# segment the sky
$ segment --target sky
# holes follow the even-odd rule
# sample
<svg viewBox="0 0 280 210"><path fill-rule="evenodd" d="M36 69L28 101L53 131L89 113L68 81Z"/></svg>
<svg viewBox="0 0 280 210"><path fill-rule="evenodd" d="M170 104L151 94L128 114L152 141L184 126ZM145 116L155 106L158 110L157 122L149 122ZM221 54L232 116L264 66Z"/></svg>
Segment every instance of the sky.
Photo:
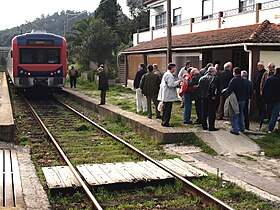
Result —
<svg viewBox="0 0 280 210"><path fill-rule="evenodd" d="M93 12L98 6L101 0L43 0L45 1L39 0L8 0L1 3L0 22L0 30L4 30L10 28L26 23L26 22L35 20L37 18L41 17L42 14L46 15L50 14L51 15L56 12L59 12L63 10L85 11ZM124 13L128 15L129 13L128 8L126 5L126 0L117 0L121 6Z"/></svg>

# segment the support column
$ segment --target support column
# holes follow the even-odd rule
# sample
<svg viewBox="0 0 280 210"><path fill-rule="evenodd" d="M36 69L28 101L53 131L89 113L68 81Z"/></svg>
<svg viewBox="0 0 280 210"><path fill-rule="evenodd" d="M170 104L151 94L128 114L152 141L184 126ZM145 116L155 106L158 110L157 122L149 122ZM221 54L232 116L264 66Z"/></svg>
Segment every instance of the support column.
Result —
<svg viewBox="0 0 280 210"><path fill-rule="evenodd" d="M223 12L219 12L218 15L218 27L220 30L222 22Z"/></svg>
<svg viewBox="0 0 280 210"><path fill-rule="evenodd" d="M193 28L194 18L190 18L190 34L193 30Z"/></svg>
<svg viewBox="0 0 280 210"><path fill-rule="evenodd" d="M259 23L259 12L261 9L262 8L262 4L261 3L257 3L256 6L256 23Z"/></svg>
<svg viewBox="0 0 280 210"><path fill-rule="evenodd" d="M137 29L137 44L139 44L139 33L140 33L139 29Z"/></svg>
<svg viewBox="0 0 280 210"><path fill-rule="evenodd" d="M153 40L154 27L151 27L151 40Z"/></svg>

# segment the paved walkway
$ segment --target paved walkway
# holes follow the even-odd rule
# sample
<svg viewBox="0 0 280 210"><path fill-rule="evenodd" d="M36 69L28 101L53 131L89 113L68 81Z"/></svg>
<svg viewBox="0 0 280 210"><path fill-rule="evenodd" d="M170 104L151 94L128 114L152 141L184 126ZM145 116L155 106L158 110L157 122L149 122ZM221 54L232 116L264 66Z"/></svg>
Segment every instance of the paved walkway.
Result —
<svg viewBox="0 0 280 210"><path fill-rule="evenodd" d="M197 132L196 135L208 145L215 150L218 154L225 155L242 154L246 153L255 154L259 154L260 152L260 147L254 142L244 134L241 134L237 136L232 134L225 130L218 130L220 131L212 132L207 132L209 131L201 132Z"/></svg>
<svg viewBox="0 0 280 210"><path fill-rule="evenodd" d="M5 72L0 72L0 140L11 141L13 140L14 132L14 121L12 109L9 92L6 76Z"/></svg>

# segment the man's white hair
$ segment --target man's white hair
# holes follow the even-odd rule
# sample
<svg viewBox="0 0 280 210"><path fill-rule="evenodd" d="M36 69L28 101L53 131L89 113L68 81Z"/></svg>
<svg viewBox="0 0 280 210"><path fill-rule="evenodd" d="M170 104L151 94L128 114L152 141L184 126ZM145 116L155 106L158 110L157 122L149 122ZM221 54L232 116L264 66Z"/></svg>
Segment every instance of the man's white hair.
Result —
<svg viewBox="0 0 280 210"><path fill-rule="evenodd" d="M232 63L230 62L226 62L224 65L224 69L228 68L228 67L232 66Z"/></svg>
<svg viewBox="0 0 280 210"><path fill-rule="evenodd" d="M241 77L247 77L248 75L248 74L246 70L242 70L241 73Z"/></svg>

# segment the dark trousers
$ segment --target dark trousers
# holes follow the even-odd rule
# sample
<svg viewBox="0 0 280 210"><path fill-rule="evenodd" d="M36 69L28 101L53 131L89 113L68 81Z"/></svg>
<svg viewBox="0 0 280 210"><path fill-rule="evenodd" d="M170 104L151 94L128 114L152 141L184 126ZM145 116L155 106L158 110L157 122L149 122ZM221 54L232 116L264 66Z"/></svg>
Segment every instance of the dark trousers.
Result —
<svg viewBox="0 0 280 210"><path fill-rule="evenodd" d="M152 100L153 102L153 103L156 109L156 116L158 117L160 116L160 112L157 110L158 104L159 103L157 99L157 95L149 95L151 96L146 96L147 100L147 106L148 116L151 117L152 117Z"/></svg>
<svg viewBox="0 0 280 210"><path fill-rule="evenodd" d="M256 95L256 100L258 112L258 115L259 119L266 118L265 104L262 96L258 95Z"/></svg>
<svg viewBox="0 0 280 210"><path fill-rule="evenodd" d="M224 111L225 97L226 96L222 95L220 97L220 101L217 113L217 119L219 120L223 119L224 115Z"/></svg>
<svg viewBox="0 0 280 210"><path fill-rule="evenodd" d="M207 99L202 99L202 104L203 108L202 113L202 125L204 130L206 130L208 128L207 119L208 118L209 125L209 129L213 129L215 126L215 115L217 107L216 102L216 101L210 98L205 98Z"/></svg>
<svg viewBox="0 0 280 210"><path fill-rule="evenodd" d="M101 95L100 93L101 99L100 105L101 104L105 104L106 100L106 90L101 90Z"/></svg>
<svg viewBox="0 0 280 210"><path fill-rule="evenodd" d="M74 88L76 88L76 77L74 76L70 76L70 83L71 89L74 85Z"/></svg>
<svg viewBox="0 0 280 210"><path fill-rule="evenodd" d="M171 117L172 107L173 102L163 102L163 109L162 124L164 125L168 125L170 121Z"/></svg>
<svg viewBox="0 0 280 210"><path fill-rule="evenodd" d="M197 120L196 121L200 123L202 122L202 100L201 99L197 99L196 101L195 99L195 105L197 117Z"/></svg>
<svg viewBox="0 0 280 210"><path fill-rule="evenodd" d="M249 130L250 125L249 118L249 108L248 110L249 106L249 100L246 100L245 103L244 108L243 112L244 110L244 115L245 129Z"/></svg>

